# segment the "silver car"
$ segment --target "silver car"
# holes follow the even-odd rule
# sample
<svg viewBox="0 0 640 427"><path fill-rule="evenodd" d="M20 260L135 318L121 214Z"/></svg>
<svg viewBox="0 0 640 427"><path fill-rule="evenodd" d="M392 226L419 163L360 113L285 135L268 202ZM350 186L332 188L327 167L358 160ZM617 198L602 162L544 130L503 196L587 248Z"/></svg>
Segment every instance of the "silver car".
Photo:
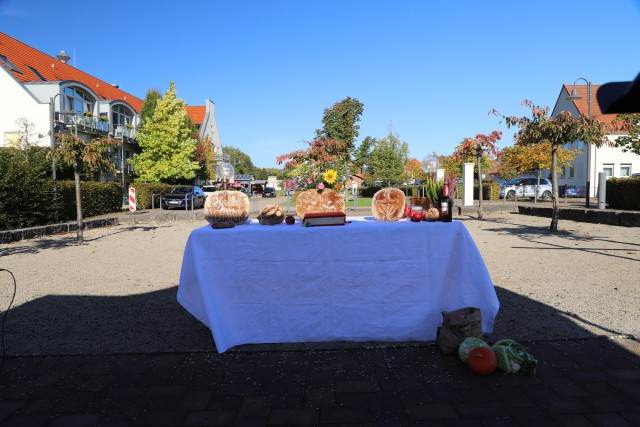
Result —
<svg viewBox="0 0 640 427"><path fill-rule="evenodd" d="M515 197L527 197L534 198L536 193L537 178L533 177L518 177L506 182L500 186L500 198L504 198L506 193L506 198L513 201ZM537 197L542 199L549 200L552 198L552 185L550 179L541 178L537 194Z"/></svg>

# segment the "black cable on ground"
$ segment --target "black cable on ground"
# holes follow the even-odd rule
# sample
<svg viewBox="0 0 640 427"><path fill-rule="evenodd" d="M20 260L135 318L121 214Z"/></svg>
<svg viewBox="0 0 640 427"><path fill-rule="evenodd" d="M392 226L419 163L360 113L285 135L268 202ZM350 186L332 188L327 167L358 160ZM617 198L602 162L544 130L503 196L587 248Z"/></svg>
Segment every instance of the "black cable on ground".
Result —
<svg viewBox="0 0 640 427"><path fill-rule="evenodd" d="M10 274L13 280L13 293L11 299L2 319L0 325L0 339L2 347L2 357L0 361L0 374L2 373L4 365L4 361L6 356L6 352L4 340L4 324L8 313L14 300L16 294L17 286L15 277L11 271L4 269L0 269L0 271L5 271Z"/></svg>

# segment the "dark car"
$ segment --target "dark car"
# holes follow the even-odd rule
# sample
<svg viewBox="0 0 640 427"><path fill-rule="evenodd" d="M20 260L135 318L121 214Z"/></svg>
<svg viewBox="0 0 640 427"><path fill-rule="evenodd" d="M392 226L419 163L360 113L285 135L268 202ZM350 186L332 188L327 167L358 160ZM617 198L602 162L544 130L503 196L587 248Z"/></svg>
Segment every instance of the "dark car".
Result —
<svg viewBox="0 0 640 427"><path fill-rule="evenodd" d="M199 186L176 186L167 194L162 199L162 206L164 209L177 208L187 209L204 207L205 199L205 194Z"/></svg>
<svg viewBox="0 0 640 427"><path fill-rule="evenodd" d="M262 197L276 197L276 191L274 188L268 187L264 189L262 193Z"/></svg>
<svg viewBox="0 0 640 427"><path fill-rule="evenodd" d="M573 185L565 186L559 186L559 197L574 197L585 198L585 188L583 187Z"/></svg>

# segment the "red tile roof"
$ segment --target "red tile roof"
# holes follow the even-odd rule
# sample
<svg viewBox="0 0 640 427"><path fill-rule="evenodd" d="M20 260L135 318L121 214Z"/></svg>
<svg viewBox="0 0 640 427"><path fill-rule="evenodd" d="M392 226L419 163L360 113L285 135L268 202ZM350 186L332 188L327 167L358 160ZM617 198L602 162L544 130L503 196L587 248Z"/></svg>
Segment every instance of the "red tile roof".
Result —
<svg viewBox="0 0 640 427"><path fill-rule="evenodd" d="M601 85L592 84L591 114L601 122L608 125L611 125L613 121L617 116L617 114L603 114L597 101L597 92ZM575 85L580 99L572 100L581 115L588 115L588 96L587 85ZM563 87L569 95L573 89L573 84L564 84Z"/></svg>
<svg viewBox="0 0 640 427"><path fill-rule="evenodd" d="M206 112L206 107L204 106L186 106L186 109L190 117L192 122L195 124L201 125L204 121L204 119Z"/></svg>
<svg viewBox="0 0 640 427"><path fill-rule="evenodd" d="M28 67L35 69L45 80L49 82L74 80L84 84L90 88L103 100L117 100L126 102L139 114L144 101L110 84L105 82L55 58L41 52L5 34L0 31L0 55L5 56L21 73L10 70L1 60L0 62L16 79L23 83L32 82L42 82L41 78Z"/></svg>

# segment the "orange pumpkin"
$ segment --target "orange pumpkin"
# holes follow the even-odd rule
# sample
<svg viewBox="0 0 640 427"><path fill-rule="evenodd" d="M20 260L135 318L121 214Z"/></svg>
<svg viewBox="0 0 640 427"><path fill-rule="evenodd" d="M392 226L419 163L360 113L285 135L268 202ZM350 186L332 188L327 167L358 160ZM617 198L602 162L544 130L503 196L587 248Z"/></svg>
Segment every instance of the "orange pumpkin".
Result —
<svg viewBox="0 0 640 427"><path fill-rule="evenodd" d="M489 347L476 347L469 351L467 361L468 365L472 371L478 375L488 375L495 371L497 367L497 357L495 352Z"/></svg>

